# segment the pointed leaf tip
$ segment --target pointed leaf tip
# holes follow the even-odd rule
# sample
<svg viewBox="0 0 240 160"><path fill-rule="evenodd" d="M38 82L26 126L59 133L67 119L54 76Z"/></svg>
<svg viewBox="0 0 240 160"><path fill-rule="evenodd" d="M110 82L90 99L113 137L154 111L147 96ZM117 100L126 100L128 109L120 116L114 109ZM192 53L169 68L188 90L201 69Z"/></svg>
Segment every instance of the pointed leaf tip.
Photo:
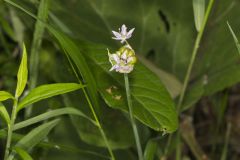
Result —
<svg viewBox="0 0 240 160"><path fill-rule="evenodd" d="M16 98L20 97L24 90L27 83L28 75L27 60L27 53L26 49L25 44L23 44L23 48L22 57L21 63L18 71L17 78L17 85L16 90L15 97L18 97Z"/></svg>

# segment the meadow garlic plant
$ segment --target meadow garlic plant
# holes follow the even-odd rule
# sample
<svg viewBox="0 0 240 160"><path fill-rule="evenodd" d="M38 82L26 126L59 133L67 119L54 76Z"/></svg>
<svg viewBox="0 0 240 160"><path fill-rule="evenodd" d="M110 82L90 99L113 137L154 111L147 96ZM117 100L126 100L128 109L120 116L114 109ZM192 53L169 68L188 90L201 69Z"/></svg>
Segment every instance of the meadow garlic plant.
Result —
<svg viewBox="0 0 240 160"><path fill-rule="evenodd" d="M127 39L131 38L133 32L135 28L131 29L128 33L127 28L124 23L119 31L120 32L112 31L114 35L113 39L118 40L120 40L122 44L123 42L127 43L119 49L119 50L112 54L108 51L109 60L113 67L109 70L111 71L115 70L116 72L123 73L124 75L126 93L129 111L130 119L134 134L136 144L138 153L139 160L143 160L143 156L142 151L140 140L137 127L135 121L133 114L132 106L132 102L130 90L128 77L128 73L132 72L134 68L134 65L137 61L137 59L134 51L130 45L127 41Z"/></svg>

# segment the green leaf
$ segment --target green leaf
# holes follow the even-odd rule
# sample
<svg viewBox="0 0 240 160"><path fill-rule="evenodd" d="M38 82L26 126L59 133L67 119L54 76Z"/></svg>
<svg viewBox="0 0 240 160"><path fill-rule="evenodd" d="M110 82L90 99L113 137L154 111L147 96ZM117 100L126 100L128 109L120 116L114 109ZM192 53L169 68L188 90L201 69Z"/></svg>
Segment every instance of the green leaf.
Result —
<svg viewBox="0 0 240 160"><path fill-rule="evenodd" d="M23 160L33 160L33 159L28 153L28 152L23 149L19 147L15 147L14 149L21 158Z"/></svg>
<svg viewBox="0 0 240 160"><path fill-rule="evenodd" d="M157 76L139 62L136 65L134 70L129 76L130 85L133 102L133 112L136 118L148 126L158 131L163 130L170 133L176 130L178 126L178 120L176 110L172 99L164 86ZM111 65L108 60L108 56L106 51L106 47L93 45L83 45L79 44L84 50L85 55L87 56L90 63L92 67L99 90L102 96L108 105L114 108L120 109L128 112L127 103L125 93L123 75L118 73L110 72Z"/></svg>
<svg viewBox="0 0 240 160"><path fill-rule="evenodd" d="M21 147L23 149L28 150L30 149L42 141L57 124L58 124L59 120L60 119L57 119L43 124L39 126L31 131L21 139L19 140L15 146L16 147Z"/></svg>
<svg viewBox="0 0 240 160"><path fill-rule="evenodd" d="M68 155L70 154L77 153L79 157L79 155L89 155L104 159L104 160L109 159L111 158L109 157L97 152L93 152L92 150L86 150L85 148L81 148L73 146L67 145L63 145L60 143L49 142L43 141L38 144L37 143L37 147L44 149L54 150L59 152L60 150L62 154L63 153L68 153ZM12 138L13 141L15 142L19 140L24 137L23 135L15 133L13 133ZM7 136L7 131L3 129L1 130L0 131L0 139L6 138ZM12 149L16 148L20 148L18 147L15 147Z"/></svg>
<svg viewBox="0 0 240 160"><path fill-rule="evenodd" d="M24 33L25 27L22 21L18 16L18 15L15 11L14 9L10 8L9 9L10 13L10 17L14 32L14 38L16 39L13 39L19 43L19 45L22 45L24 38Z"/></svg>
<svg viewBox="0 0 240 160"><path fill-rule="evenodd" d="M0 115L5 121L8 126L10 123L10 118L8 113L4 105L0 102Z"/></svg>
<svg viewBox="0 0 240 160"><path fill-rule="evenodd" d="M144 152L144 160L154 160L154 156L155 156L157 149L157 144L158 146L157 142L151 139L150 139L147 144Z"/></svg>
<svg viewBox="0 0 240 160"><path fill-rule="evenodd" d="M15 99L12 95L11 93L4 91L0 91L0 102L4 101L8 99L13 99L14 100Z"/></svg>
<svg viewBox="0 0 240 160"><path fill-rule="evenodd" d="M67 57L70 57L71 59L75 64L79 72L83 78L88 84L87 89L90 97L93 103L96 110L99 111L99 106L98 99L97 88L95 80L95 78L91 72L91 71L88 66L87 62L82 53L74 42L68 37L62 33L53 28L48 26L48 29L51 34L56 38L64 51L66 53Z"/></svg>
<svg viewBox="0 0 240 160"><path fill-rule="evenodd" d="M25 45L23 43L23 50L21 63L18 71L17 78L17 83L16 94L15 92L16 97L22 96L21 95L25 88L27 82L28 76L27 61L27 53Z"/></svg>
<svg viewBox="0 0 240 160"><path fill-rule="evenodd" d="M203 21L205 13L205 0L193 0L193 6L194 14L195 26L198 32L199 30L200 32L200 30L202 26Z"/></svg>
<svg viewBox="0 0 240 160"><path fill-rule="evenodd" d="M28 105L32 104L41 100L52 97L58 95L73 91L77 90L86 86L74 83L57 83L55 84L49 84L40 86L31 90L27 96L23 98L23 99L18 105L18 111L27 106Z"/></svg>
<svg viewBox="0 0 240 160"><path fill-rule="evenodd" d="M47 119L55 117L66 114L80 116L84 118L85 118L91 122L95 125L96 125L94 121L79 110L78 110L74 108L66 107L68 108L63 108L50 111L47 112L37 116L24 121L18 123L14 125L14 130L20 129L28 126L39 122L42 121L47 120Z"/></svg>
<svg viewBox="0 0 240 160"><path fill-rule="evenodd" d="M193 3L191 0L183 3L182 1L163 1L165 0L151 1L127 0L115 1L110 0L88 1L80 0L72 2L65 0L66 4L64 7L57 1L53 2L56 7L52 10L55 14L63 23L68 24L74 38L84 39L89 41L108 45L108 48L118 46L119 43L115 43L110 37L111 30L117 30L124 22L129 28L134 27L136 28L129 42L137 53L146 57L159 67L164 70L175 75L179 79L183 81L191 55L196 34L193 17ZM202 96L206 96L215 93L240 82L239 70L240 66L239 61L239 55L236 55L236 48L233 42L231 44L232 38L226 26L226 21L231 22L231 27L236 28L240 26L240 22L238 19L240 12L238 8L238 0L219 0L214 6L214 13L210 15L204 35L204 39L199 46L198 56L195 62L190 81L191 83L184 99L186 105L190 106L199 100ZM201 88L202 95L191 90L192 88ZM84 5L85 7L80 10L78 8ZM236 29L236 36L238 34Z"/></svg>
<svg viewBox="0 0 240 160"><path fill-rule="evenodd" d="M232 35L237 48L240 55L240 44L237 38L237 37L231 27L229 23L227 21L227 24Z"/></svg>
<svg viewBox="0 0 240 160"><path fill-rule="evenodd" d="M180 93L182 86L181 82L177 79L177 77L172 74L169 73L159 68L155 65L151 63L152 62L143 57L139 55L138 54L138 58L141 63L142 63L154 73L160 78L163 84L164 84L168 91L171 95L172 98L176 98Z"/></svg>
<svg viewBox="0 0 240 160"><path fill-rule="evenodd" d="M40 53L43 35L44 35L45 25L43 22L46 22L48 18L49 2L49 0L41 0L38 9L38 19L35 24L35 26L33 38L30 55L30 77L31 77L30 82L30 90L36 87L37 81L38 76L39 56Z"/></svg>

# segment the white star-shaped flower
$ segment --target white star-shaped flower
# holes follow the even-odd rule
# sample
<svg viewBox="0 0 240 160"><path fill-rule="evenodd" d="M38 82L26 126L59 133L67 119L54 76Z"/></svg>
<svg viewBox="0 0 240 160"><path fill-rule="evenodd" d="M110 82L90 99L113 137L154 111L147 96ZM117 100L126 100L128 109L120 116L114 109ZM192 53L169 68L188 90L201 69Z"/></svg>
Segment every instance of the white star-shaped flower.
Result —
<svg viewBox="0 0 240 160"><path fill-rule="evenodd" d="M113 33L115 37L111 37L116 40L120 40L121 42L122 43L128 39L131 38L132 34L135 29L136 28L133 28L129 31L127 33L127 28L125 24L123 24L121 28L121 30L119 27L119 32L113 31L111 32Z"/></svg>

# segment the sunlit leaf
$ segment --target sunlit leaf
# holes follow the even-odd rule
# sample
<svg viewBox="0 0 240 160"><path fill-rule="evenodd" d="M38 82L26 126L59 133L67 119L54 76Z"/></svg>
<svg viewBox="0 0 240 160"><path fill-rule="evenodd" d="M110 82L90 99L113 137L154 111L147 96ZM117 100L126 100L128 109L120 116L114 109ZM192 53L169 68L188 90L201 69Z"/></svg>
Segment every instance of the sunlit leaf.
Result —
<svg viewBox="0 0 240 160"><path fill-rule="evenodd" d="M12 95L11 93L4 91L0 91L0 102L3 101L7 100L8 99L15 99Z"/></svg>
<svg viewBox="0 0 240 160"><path fill-rule="evenodd" d="M8 126L10 123L10 117L4 105L0 102L0 115L5 121Z"/></svg>
<svg viewBox="0 0 240 160"><path fill-rule="evenodd" d="M22 99L18 105L18 111L27 106L28 105L32 104L41 100L52 97L58 95L73 91L77 90L86 86L74 83L57 83L55 84L50 84L44 85L37 87L30 91L28 95Z"/></svg>
<svg viewBox="0 0 240 160"><path fill-rule="evenodd" d="M68 108L63 108L50 111L47 112L42 114L29 119L18 123L14 125L14 130L20 129L36 123L55 117L67 114L72 115L80 116L85 118L87 119L94 124L96 123L90 118L83 113L81 111L74 108L66 107Z"/></svg>
<svg viewBox="0 0 240 160"><path fill-rule="evenodd" d="M27 60L27 53L25 45L23 43L23 47L22 58L21 62L18 72L17 77L17 81L16 94L15 92L16 96L17 97L21 96L21 95L24 90L27 83L28 75Z"/></svg>
<svg viewBox="0 0 240 160"><path fill-rule="evenodd" d="M33 160L33 159L28 153L28 152L23 149L19 147L15 147L14 149L21 158L23 160Z"/></svg>

